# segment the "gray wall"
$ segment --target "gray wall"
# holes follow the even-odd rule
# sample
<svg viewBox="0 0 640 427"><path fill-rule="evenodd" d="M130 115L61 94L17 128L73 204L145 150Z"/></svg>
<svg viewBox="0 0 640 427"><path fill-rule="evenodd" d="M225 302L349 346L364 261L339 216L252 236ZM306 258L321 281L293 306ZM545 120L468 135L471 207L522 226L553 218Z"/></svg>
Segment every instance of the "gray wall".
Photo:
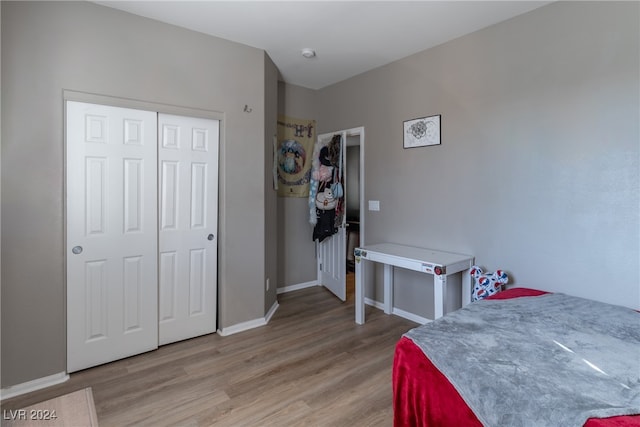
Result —
<svg viewBox="0 0 640 427"><path fill-rule="evenodd" d="M309 222L308 198L297 198L279 197L277 201L278 205L278 228L279 232L278 249L278 288L305 283L317 280L317 274L315 244L312 239L313 229ZM278 88L278 112L296 118L317 120L318 116L317 103L317 91L280 82Z"/></svg>
<svg viewBox="0 0 640 427"><path fill-rule="evenodd" d="M265 291L264 309L265 313L277 302L278 267L277 260L278 257L277 194L273 185L273 139L277 132L278 73L278 69L265 52L265 109L265 128L264 159L265 163L264 174L265 212L265 246L264 250L265 264L265 282L268 278L271 285Z"/></svg>
<svg viewBox="0 0 640 427"><path fill-rule="evenodd" d="M272 244L265 241L265 221L272 221L265 197L265 118L273 115L274 90L265 87L265 55L263 51L85 2L2 2L2 297L2 321L1 386L5 387L64 371L66 342L63 228L63 89L219 112L224 115L220 155L219 328L264 317L265 312L265 249ZM245 104L252 108L252 113L242 112ZM269 84L274 84L270 65Z"/></svg>
<svg viewBox="0 0 640 427"><path fill-rule="evenodd" d="M1 94L2 68L2 48L1 50L2 42L2 24L2 8L0 3L0 92ZM0 310L2 306L2 267L2 257L0 251ZM2 135L1 130L0 133L0 178L2 169L1 165L2 163ZM0 102L0 130L2 129L2 102ZM1 229L2 225L1 216L2 209L0 207L0 241L1 239ZM0 336L2 329L2 317L0 312ZM1 179L0 182L0 199L1 201L2 191ZM1 351L2 347L1 336L0 337L0 358L1 356ZM0 370L0 376L1 374L1 368Z"/></svg>
<svg viewBox="0 0 640 427"><path fill-rule="evenodd" d="M319 128L331 130L363 125L366 132L366 199L380 200L380 212L365 212L367 243L387 241L473 254L477 263L488 269L505 268L515 284L563 292L636 308L640 308L639 192L639 2L558 2L318 91ZM442 114L442 146L402 149L402 121L435 114ZM420 273L398 272L395 302L399 308L429 317L430 287L420 285ZM380 286L367 289L367 296L382 300Z"/></svg>

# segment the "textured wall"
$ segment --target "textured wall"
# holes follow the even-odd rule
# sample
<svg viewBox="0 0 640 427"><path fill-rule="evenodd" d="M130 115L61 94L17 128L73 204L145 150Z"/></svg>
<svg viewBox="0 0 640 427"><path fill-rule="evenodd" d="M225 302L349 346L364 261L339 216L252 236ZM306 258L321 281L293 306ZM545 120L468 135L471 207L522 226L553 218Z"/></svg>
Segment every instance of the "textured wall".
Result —
<svg viewBox="0 0 640 427"><path fill-rule="evenodd" d="M278 287L290 286L317 280L317 275L315 244L312 239L313 229L309 222L308 198L278 197L278 230L279 234L278 245ZM296 118L317 120L318 116L316 96L317 91L280 82L278 93L278 112Z"/></svg>
<svg viewBox="0 0 640 427"><path fill-rule="evenodd" d="M273 186L273 138L277 131L278 74L278 69L265 52L265 116L264 159L265 164L264 171L265 215L265 246L264 250L265 262L265 276L264 280L269 279L269 289L265 289L265 299L264 308L265 314L277 302L278 267L278 259L277 194Z"/></svg>
<svg viewBox="0 0 640 427"><path fill-rule="evenodd" d="M640 307L639 96L639 4L635 2L557 2L326 88L318 92L319 128L340 129L364 125L366 132L366 200L380 200L381 212L365 212L367 243L388 241L476 255L476 261L488 269L503 268L509 272L513 283L571 294L636 308ZM431 288L420 274L398 270L395 302L399 308L430 317ZM442 145L403 150L402 121L435 114L442 114ZM367 290L367 296L383 299L379 280Z"/></svg>
<svg viewBox="0 0 640 427"><path fill-rule="evenodd" d="M2 388L64 371L66 364L63 204L63 89L218 112L224 115L220 154L219 290L219 328L264 317L265 229L264 152L265 124L265 56L263 51L85 2L2 2ZM252 108L252 114L242 112L245 104Z"/></svg>

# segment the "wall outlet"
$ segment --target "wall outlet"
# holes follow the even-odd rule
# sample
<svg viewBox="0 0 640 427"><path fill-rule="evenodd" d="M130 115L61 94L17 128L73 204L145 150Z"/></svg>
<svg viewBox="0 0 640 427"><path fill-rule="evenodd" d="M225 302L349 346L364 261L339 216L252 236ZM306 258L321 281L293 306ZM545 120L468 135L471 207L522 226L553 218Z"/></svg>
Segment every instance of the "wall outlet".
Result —
<svg viewBox="0 0 640 427"><path fill-rule="evenodd" d="M268 277L266 280L266 291L269 291L270 287L270 280Z"/></svg>

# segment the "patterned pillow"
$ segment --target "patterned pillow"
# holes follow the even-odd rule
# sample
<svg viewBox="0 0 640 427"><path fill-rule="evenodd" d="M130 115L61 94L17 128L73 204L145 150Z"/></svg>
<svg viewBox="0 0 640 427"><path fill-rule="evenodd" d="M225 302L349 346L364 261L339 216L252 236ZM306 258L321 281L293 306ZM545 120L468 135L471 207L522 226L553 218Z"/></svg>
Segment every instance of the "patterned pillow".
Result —
<svg viewBox="0 0 640 427"><path fill-rule="evenodd" d="M502 290L502 286L508 282L508 276L503 270L497 270L493 273L484 273L479 266L475 265L471 267L470 273L474 280L474 284L472 292L472 301L480 300L492 295L493 295Z"/></svg>

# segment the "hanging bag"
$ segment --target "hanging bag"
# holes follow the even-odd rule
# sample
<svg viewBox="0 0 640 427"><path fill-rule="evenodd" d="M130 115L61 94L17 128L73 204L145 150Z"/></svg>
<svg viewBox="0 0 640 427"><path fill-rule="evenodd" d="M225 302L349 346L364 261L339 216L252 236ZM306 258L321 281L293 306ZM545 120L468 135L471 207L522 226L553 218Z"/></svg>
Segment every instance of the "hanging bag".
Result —
<svg viewBox="0 0 640 427"><path fill-rule="evenodd" d="M333 183L331 186L331 188L333 195L336 199L340 199L344 197L344 192L343 187L340 181L342 174L342 166L343 158L342 154L343 150L342 144L344 143L340 137L338 164L334 169L334 176Z"/></svg>
<svg viewBox="0 0 640 427"><path fill-rule="evenodd" d="M333 194L333 196L337 199L344 197L344 193L342 185L340 182L336 182L331 185L331 190Z"/></svg>

